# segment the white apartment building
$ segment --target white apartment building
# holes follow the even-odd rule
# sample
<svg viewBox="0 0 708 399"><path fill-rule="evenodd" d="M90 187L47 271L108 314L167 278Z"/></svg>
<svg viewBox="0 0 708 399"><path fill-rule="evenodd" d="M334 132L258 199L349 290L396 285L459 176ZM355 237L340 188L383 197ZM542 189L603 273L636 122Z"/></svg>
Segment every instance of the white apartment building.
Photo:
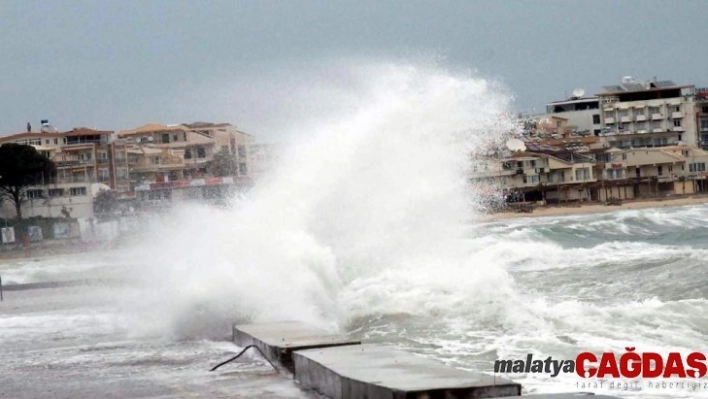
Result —
<svg viewBox="0 0 708 399"><path fill-rule="evenodd" d="M546 105L546 110L549 117L559 117L567 120L567 127L569 135L574 136L598 136L602 129L599 106L599 97L572 97L567 100L551 102Z"/></svg>
<svg viewBox="0 0 708 399"><path fill-rule="evenodd" d="M693 85L680 86L671 81L658 81L654 80L643 82L636 81L630 77L625 77L620 85L606 86L604 92L597 94L600 100L602 129L600 135L606 137L610 146L623 149L634 148L672 146L682 144L693 146L698 145L694 94L695 90Z"/></svg>

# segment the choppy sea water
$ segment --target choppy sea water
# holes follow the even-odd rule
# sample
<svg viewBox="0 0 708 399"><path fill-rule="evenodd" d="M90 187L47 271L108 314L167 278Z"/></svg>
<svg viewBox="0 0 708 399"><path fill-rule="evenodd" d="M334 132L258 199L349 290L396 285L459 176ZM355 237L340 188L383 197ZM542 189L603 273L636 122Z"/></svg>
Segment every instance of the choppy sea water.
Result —
<svg viewBox="0 0 708 399"><path fill-rule="evenodd" d="M658 353L704 351L708 336L708 275L706 269L708 246L708 205L654 210L621 211L594 215L510 220L469 226L467 239L471 249L469 261L452 269L442 267L352 272L330 291L334 311L321 313L320 326L336 328L369 341L395 345L461 368L491 372L495 359L522 359L530 352L539 358L572 359L581 351L621 353L626 346ZM0 263L0 271L5 285L86 278L133 279L131 283L6 292L0 307L2 397L32 397L71 393L86 394L101 392L116 397L198 394L209 396L231 392L267 397L299 397L297 389L269 374L268 366L254 358L231 368L252 374L208 374L207 369L237 351L228 341L230 319L273 321L277 313L259 312L259 303L240 304L193 293L198 286L166 288L145 277L155 264L144 247L119 251ZM583 386L576 375L547 376L530 374L507 376L523 384L526 393L585 391L643 398L708 397L708 388L654 388L651 381L634 381L630 386ZM234 291L264 290L267 298L278 294L266 287L245 287L236 280L228 283ZM487 288L467 282L477 280L485 268L501 270L483 278ZM293 279L290 290L308 292L310 282ZM179 302L179 314L164 302Z"/></svg>

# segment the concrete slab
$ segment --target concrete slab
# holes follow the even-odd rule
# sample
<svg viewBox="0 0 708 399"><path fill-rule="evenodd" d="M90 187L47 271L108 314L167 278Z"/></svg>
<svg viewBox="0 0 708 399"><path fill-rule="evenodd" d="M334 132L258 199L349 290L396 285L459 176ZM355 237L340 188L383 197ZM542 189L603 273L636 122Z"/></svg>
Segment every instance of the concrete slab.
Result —
<svg viewBox="0 0 708 399"><path fill-rule="evenodd" d="M292 321L239 325L233 325L233 342L237 345L243 347L250 345L256 345L269 360L280 364L294 374L294 366L291 353L296 350L342 346L347 345L359 345L361 341L350 339L340 334L331 334L323 330L302 322Z"/></svg>
<svg viewBox="0 0 708 399"><path fill-rule="evenodd" d="M521 385L500 377L465 371L453 368L436 361L390 347L368 344L353 346L345 346L320 349L298 350L292 354L295 365L295 378L303 387L333 399L382 399L443 398L447 399L466 398L492 398L504 396L519 396L521 392Z"/></svg>

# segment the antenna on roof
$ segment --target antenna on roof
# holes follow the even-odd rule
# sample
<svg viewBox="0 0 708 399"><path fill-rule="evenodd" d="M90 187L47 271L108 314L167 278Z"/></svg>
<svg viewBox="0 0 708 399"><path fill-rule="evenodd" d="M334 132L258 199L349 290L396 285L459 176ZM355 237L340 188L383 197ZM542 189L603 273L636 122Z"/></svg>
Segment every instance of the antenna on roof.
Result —
<svg viewBox="0 0 708 399"><path fill-rule="evenodd" d="M509 139L506 143L506 147L510 150L514 152L519 151L524 151L526 150L526 146L523 141L513 138Z"/></svg>
<svg viewBox="0 0 708 399"><path fill-rule="evenodd" d="M577 88L573 90L573 96L577 98L581 98L585 93L585 90L581 88Z"/></svg>

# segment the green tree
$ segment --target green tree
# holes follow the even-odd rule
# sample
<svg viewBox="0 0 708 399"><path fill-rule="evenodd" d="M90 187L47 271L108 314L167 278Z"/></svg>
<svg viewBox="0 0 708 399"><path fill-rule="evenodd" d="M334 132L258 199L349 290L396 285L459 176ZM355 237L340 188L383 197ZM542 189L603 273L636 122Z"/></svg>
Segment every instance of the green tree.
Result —
<svg viewBox="0 0 708 399"><path fill-rule="evenodd" d="M105 218L117 209L119 201L118 195L115 191L111 190L106 190L104 189L99 191L94 199L94 212L100 220L101 219Z"/></svg>
<svg viewBox="0 0 708 399"><path fill-rule="evenodd" d="M26 199L25 193L27 188L31 186L41 184L46 181L55 173L56 169L54 164L51 160L37 152L33 146L11 143L0 145L0 197L9 200L14 204L16 211L18 220L22 219L22 213L21 208L22 204Z"/></svg>
<svg viewBox="0 0 708 399"><path fill-rule="evenodd" d="M220 151L216 153L208 166L209 171L215 176L219 177L234 176L238 174L238 164L234 155L230 153L227 147L222 147Z"/></svg>

